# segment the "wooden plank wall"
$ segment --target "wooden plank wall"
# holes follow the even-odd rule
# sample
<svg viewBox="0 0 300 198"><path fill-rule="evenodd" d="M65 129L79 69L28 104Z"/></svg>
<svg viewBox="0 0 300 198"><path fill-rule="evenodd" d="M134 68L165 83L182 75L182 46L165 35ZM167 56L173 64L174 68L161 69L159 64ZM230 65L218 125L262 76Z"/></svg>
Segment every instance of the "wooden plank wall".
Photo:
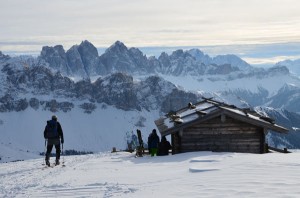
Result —
<svg viewBox="0 0 300 198"><path fill-rule="evenodd" d="M232 152L251 153L263 153L264 151L263 147L265 139L264 138L263 128L261 128L227 117L224 122L221 122L221 115L220 117L210 120L204 123L198 124L185 129L182 134L180 148L181 152L200 151ZM176 143L174 142L177 148Z"/></svg>
<svg viewBox="0 0 300 198"><path fill-rule="evenodd" d="M172 147L172 154L182 153L181 152L181 137L179 136L179 132L175 132L177 133L172 134L171 139L172 143L171 141Z"/></svg>

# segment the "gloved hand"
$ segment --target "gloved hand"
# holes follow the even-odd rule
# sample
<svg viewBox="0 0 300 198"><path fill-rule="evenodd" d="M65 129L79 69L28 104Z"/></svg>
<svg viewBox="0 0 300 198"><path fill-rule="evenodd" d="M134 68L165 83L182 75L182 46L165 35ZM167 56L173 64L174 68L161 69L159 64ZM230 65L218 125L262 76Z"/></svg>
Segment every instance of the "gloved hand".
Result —
<svg viewBox="0 0 300 198"><path fill-rule="evenodd" d="M61 139L61 143L64 144L64 139Z"/></svg>

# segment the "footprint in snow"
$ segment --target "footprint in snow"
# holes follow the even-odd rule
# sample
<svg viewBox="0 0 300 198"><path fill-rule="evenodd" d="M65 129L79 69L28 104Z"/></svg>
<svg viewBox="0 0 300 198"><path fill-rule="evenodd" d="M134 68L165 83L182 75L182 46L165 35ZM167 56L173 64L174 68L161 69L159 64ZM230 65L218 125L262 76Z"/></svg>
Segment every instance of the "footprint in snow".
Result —
<svg viewBox="0 0 300 198"><path fill-rule="evenodd" d="M221 169L217 168L215 162L220 162L219 160L209 159L192 159L191 158L190 163L193 163L193 165L198 165L198 167L193 167L189 168L189 172L194 173L206 172L211 171L217 171ZM198 163L200 164L197 164Z"/></svg>
<svg viewBox="0 0 300 198"><path fill-rule="evenodd" d="M189 161L191 162L190 163L204 162L220 162L217 160L203 159L193 159Z"/></svg>
<svg viewBox="0 0 300 198"><path fill-rule="evenodd" d="M189 172L193 173L206 172L213 171L217 171L220 169L212 169L214 168L208 169L194 168L189 168Z"/></svg>

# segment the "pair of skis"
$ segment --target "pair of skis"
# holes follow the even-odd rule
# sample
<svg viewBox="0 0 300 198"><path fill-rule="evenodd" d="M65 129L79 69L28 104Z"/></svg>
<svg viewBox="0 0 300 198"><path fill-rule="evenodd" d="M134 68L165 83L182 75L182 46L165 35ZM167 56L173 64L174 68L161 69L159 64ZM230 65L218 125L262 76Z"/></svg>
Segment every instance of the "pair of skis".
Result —
<svg viewBox="0 0 300 198"><path fill-rule="evenodd" d="M45 170L44 169L58 167L65 167L66 165L64 163L60 164L52 163L54 164L50 164L49 166L45 164L42 164L45 166L41 169Z"/></svg>

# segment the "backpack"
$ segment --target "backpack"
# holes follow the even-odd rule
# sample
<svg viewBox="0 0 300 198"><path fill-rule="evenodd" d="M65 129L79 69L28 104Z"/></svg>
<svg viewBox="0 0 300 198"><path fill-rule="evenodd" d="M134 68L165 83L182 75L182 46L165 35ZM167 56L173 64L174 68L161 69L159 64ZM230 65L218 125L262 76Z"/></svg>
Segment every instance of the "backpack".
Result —
<svg viewBox="0 0 300 198"><path fill-rule="evenodd" d="M46 131L46 137L49 138L55 138L59 137L58 130L58 126L57 121L53 120L49 120L48 122L47 120Z"/></svg>

